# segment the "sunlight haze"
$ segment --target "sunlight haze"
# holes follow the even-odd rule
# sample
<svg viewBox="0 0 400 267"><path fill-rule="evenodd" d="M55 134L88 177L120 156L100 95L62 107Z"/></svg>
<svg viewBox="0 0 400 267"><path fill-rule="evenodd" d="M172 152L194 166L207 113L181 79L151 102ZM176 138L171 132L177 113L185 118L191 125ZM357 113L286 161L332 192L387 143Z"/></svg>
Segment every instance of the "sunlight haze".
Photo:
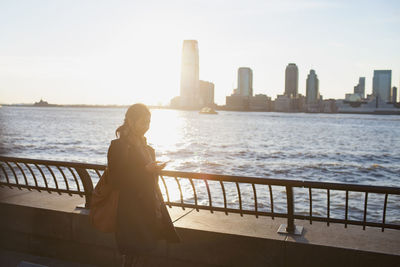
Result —
<svg viewBox="0 0 400 267"><path fill-rule="evenodd" d="M179 95L181 53L183 40L193 39L198 41L200 62L200 79L215 83L215 103L225 105L225 96L230 95L237 84L237 68L250 67L253 71L254 94L263 93L273 98L283 93L285 69L288 63L296 63L299 69L299 93L305 94L306 77L312 67L320 80L320 92L324 98L344 98L345 93L351 93L360 76L366 77L366 93L371 94L373 71L379 69L392 69L392 86L399 87L400 67L400 16L400 5L397 1L180 1L0 1L0 103L32 103L42 98L50 103L59 104L130 104L136 102L167 105L174 96Z"/></svg>

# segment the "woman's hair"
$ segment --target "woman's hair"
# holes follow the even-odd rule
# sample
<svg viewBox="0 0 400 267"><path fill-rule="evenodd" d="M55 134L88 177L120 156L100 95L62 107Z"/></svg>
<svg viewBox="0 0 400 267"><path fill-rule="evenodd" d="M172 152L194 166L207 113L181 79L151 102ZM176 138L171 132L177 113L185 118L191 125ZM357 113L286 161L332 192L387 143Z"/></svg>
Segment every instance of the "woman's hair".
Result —
<svg viewBox="0 0 400 267"><path fill-rule="evenodd" d="M118 139L119 138L127 134L128 132L128 122L127 124L128 119L132 122L134 123L139 119L145 116L147 116L151 115L150 111L146 105L139 103L130 106L127 111L125 115L125 117L123 125L122 125L117 128L115 133Z"/></svg>

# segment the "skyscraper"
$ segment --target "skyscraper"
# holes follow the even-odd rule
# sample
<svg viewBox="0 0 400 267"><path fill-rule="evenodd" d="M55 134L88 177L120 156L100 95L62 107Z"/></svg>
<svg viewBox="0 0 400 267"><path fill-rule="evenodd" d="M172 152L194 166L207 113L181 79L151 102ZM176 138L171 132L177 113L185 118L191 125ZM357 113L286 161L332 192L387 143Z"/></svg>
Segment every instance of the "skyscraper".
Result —
<svg viewBox="0 0 400 267"><path fill-rule="evenodd" d="M397 103L397 87L394 86L392 89L392 101L393 103Z"/></svg>
<svg viewBox="0 0 400 267"><path fill-rule="evenodd" d="M360 77L359 79L359 83L354 88L354 94L358 94L361 98L365 98L365 77Z"/></svg>
<svg viewBox="0 0 400 267"><path fill-rule="evenodd" d="M285 73L285 92L284 94L288 96L293 96L293 97L297 96L298 92L298 68L296 64L294 63L289 63L286 68Z"/></svg>
<svg viewBox="0 0 400 267"><path fill-rule="evenodd" d="M313 69L311 69L306 81L306 103L309 104L317 103L318 102L320 98L319 89L319 81L315 72Z"/></svg>
<svg viewBox="0 0 400 267"><path fill-rule="evenodd" d="M182 57L181 73L180 94L180 103L182 107L195 107L199 105L200 92L199 91L199 61L198 42L195 40L184 40L183 44Z"/></svg>
<svg viewBox="0 0 400 267"><path fill-rule="evenodd" d="M373 96L378 97L381 101L388 102L392 100L390 98L391 94L391 77L392 71L390 70L374 70L373 83Z"/></svg>
<svg viewBox="0 0 400 267"><path fill-rule="evenodd" d="M214 104L214 83L200 80L200 86L199 84L200 94L200 105L204 107L205 106L213 106Z"/></svg>
<svg viewBox="0 0 400 267"><path fill-rule="evenodd" d="M246 96L248 97L253 95L253 91L252 82L253 76L252 71L250 68L246 67L242 67L238 69L238 93L242 96Z"/></svg>

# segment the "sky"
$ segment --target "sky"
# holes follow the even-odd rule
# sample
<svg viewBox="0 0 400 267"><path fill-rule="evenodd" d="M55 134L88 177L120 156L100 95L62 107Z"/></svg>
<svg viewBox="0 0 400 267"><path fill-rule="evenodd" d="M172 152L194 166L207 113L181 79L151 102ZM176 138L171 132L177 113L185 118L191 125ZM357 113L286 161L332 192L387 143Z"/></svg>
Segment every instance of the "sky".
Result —
<svg viewBox="0 0 400 267"><path fill-rule="evenodd" d="M374 69L392 69L392 86L400 87L400 1L379 1L253 0L240 1L232 0L170 0L166 1L140 0L133 1L69 0L1 0L0 5L0 104L32 103L42 98L50 103L59 104L115 104L122 105L140 102L153 105L166 104L175 96L179 95L181 54L183 40L193 39L199 42L200 79L215 83L215 102L224 106L226 96L231 94L237 83L237 71L239 67L250 67L253 71L253 90L255 94L265 94L273 98L284 92L284 81L285 69L288 63L296 63L299 69L299 93L305 94L306 79L310 69L314 69L319 79L320 93L325 98L344 98L345 93L351 93L360 76L366 77L366 94L371 93Z"/></svg>

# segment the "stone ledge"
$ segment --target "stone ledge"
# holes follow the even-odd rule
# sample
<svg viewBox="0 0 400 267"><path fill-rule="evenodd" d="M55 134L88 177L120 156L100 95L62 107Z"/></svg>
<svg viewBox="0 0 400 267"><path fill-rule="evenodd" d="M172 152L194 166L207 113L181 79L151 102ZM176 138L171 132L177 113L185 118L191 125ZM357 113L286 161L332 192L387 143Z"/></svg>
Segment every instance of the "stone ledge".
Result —
<svg viewBox="0 0 400 267"><path fill-rule="evenodd" d="M232 214L226 215L222 212L194 211L192 209L168 208L179 234L184 242L176 245L170 245L167 252L165 246L158 249L151 258L153 262L170 262L172 266L336 266L396 266L400 259L400 231L386 230L382 233L378 228L368 228L363 232L362 227L350 226L346 229L341 225L332 224L328 227L323 223L298 221L295 223L304 226L304 233L301 237L282 235L276 232L283 220L278 218L274 220L269 218ZM24 251L50 257L56 257L91 264L110 266L117 265L120 259L115 247L113 235L100 233L90 226L86 209L76 209L77 204L81 204L84 199L77 196L60 195L18 189L0 188L0 211L2 215L0 222L1 247L17 251Z"/></svg>

